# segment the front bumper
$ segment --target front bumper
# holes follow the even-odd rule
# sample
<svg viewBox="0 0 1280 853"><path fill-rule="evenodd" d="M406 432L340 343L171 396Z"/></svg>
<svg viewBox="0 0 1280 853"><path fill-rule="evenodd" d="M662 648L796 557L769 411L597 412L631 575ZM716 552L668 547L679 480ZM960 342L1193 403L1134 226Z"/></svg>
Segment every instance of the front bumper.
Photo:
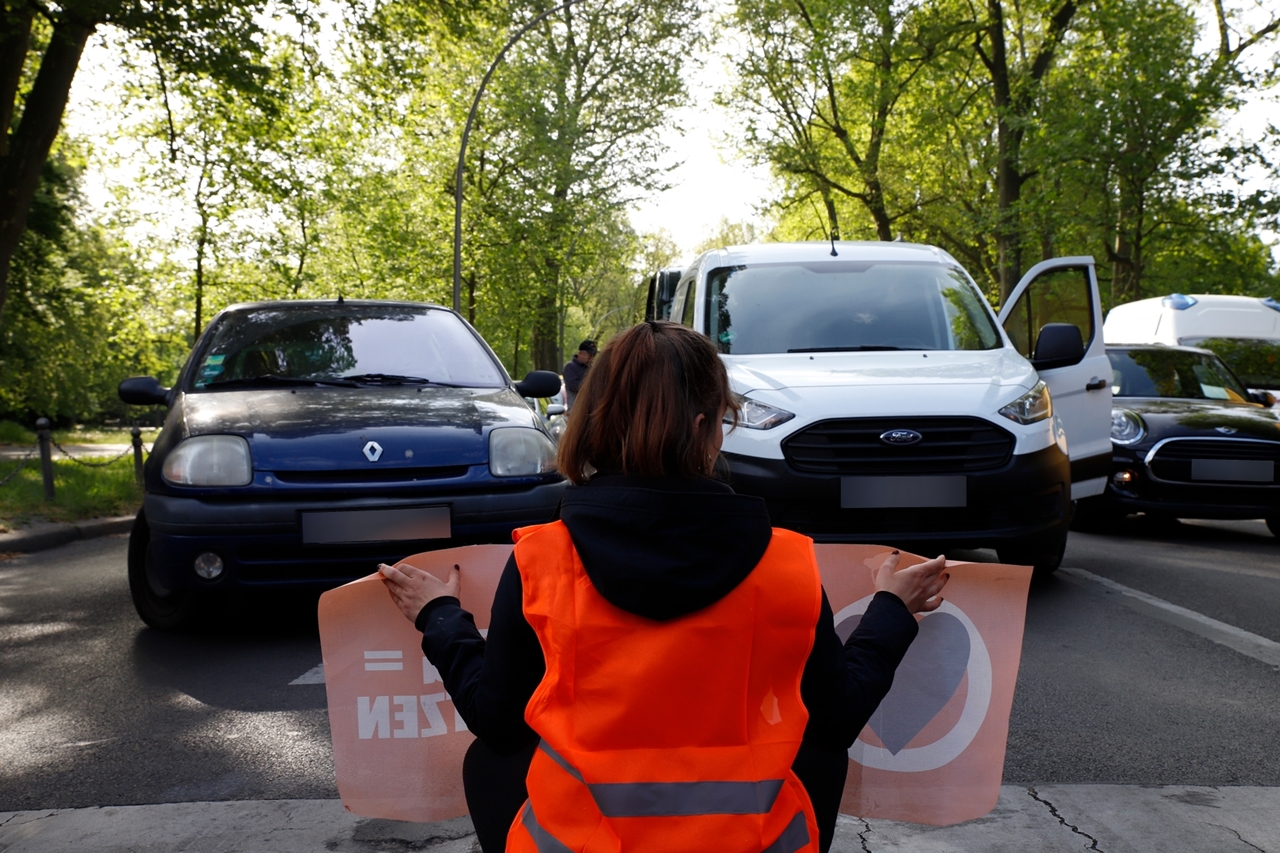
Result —
<svg viewBox="0 0 1280 853"><path fill-rule="evenodd" d="M150 535L152 561L169 589L205 588L212 589L275 586L328 588L372 573L379 562L393 563L412 553L470 544L509 543L513 528L551 521L567 483L562 481L500 491L464 494L273 501L222 501L180 496L148 494L143 503ZM451 538L337 544L305 544L302 533L302 513L312 511L365 511L448 505L451 516ZM215 581L203 581L191 570L195 557L208 550L221 556L225 569Z"/></svg>
<svg viewBox="0 0 1280 853"><path fill-rule="evenodd" d="M1112 474L1128 470L1135 475L1131 482L1122 486L1109 477L1106 491L1100 498L1107 510L1120 514L1144 513L1174 517L1209 519L1255 519L1280 516L1280 485L1161 481L1155 478L1144 460L1147 449L1114 448L1112 456Z"/></svg>
<svg viewBox="0 0 1280 853"><path fill-rule="evenodd" d="M1001 468L967 473L967 498L965 507L858 509L841 509L841 477L798 473L784 461L725 454L731 473L730 484L737 492L765 498L773 525L805 534L820 542L869 542L910 546L914 543L940 544L952 547L992 547L1063 530L1069 521L1070 467L1068 457L1055 445L1031 453L1011 456Z"/></svg>

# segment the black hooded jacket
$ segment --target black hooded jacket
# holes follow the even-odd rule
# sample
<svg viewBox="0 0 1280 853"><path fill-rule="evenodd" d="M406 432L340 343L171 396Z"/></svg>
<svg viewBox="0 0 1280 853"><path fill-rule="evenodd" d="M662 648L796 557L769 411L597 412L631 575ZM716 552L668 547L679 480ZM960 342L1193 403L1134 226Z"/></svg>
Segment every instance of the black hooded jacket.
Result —
<svg viewBox="0 0 1280 853"><path fill-rule="evenodd" d="M726 485L709 479L648 478L623 475L597 475L584 485L566 490L560 513L591 582L606 600L623 610L662 622L705 608L733 590L757 565L769 544L772 528L763 500L736 494ZM810 794L828 845L848 761L845 753L889 690L895 670L917 632L917 622L896 595L878 592L852 635L842 644L835 630L832 610L824 592L813 645L802 676L801 695L810 716L794 769ZM470 730L495 752L510 754L536 743L539 737L524 721L525 706L545 674L545 662L535 633L524 618L522 582L513 556L506 565L494 597L487 642L455 598L438 598L427 604L417 618L425 655L439 671L444 685Z"/></svg>

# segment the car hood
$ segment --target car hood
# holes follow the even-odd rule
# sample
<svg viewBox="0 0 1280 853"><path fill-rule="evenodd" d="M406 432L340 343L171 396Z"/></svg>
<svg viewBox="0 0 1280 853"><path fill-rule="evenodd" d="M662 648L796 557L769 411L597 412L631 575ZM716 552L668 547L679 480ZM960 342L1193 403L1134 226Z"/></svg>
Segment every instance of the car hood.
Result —
<svg viewBox="0 0 1280 853"><path fill-rule="evenodd" d="M1146 424L1148 437L1144 444L1174 436L1208 435L1218 437L1225 435L1241 438L1249 437L1280 441L1280 412L1244 403L1210 400L1115 397L1113 407L1126 409L1138 413Z"/></svg>
<svg viewBox="0 0 1280 853"><path fill-rule="evenodd" d="M431 467L482 464L488 460L487 432L496 426L537 426L537 420L528 405L510 388L464 389L441 387L398 386L394 387L263 389L186 394L181 401L183 432L188 436L217 433L242 435L249 440L256 470L335 470L366 467ZM370 440L382 448L375 463L363 451Z"/></svg>
<svg viewBox="0 0 1280 853"><path fill-rule="evenodd" d="M925 408L951 412L979 407L993 411L1033 386L1039 378L1029 362L1014 351L1004 348L985 351L927 351L769 354L724 357L733 390L773 404L796 408L834 393L842 402L845 416L877 414L879 398L895 413L904 413L902 387L910 386L919 390L906 396L925 404ZM858 388L857 403L852 406L846 389Z"/></svg>

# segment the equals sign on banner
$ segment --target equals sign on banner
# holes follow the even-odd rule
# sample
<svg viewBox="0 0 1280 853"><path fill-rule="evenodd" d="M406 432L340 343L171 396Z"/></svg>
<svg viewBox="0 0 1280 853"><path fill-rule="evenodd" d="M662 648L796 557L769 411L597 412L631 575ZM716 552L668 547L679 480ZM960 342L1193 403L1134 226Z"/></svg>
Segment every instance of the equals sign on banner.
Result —
<svg viewBox="0 0 1280 853"><path fill-rule="evenodd" d="M380 650L378 651L364 651L364 670L369 671L403 671L403 652L399 650Z"/></svg>

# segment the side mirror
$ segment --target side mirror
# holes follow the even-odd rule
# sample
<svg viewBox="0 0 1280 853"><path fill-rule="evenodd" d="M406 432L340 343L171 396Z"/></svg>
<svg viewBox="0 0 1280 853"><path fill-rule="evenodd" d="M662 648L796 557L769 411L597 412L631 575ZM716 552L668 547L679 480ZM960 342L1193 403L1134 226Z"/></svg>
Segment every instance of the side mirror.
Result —
<svg viewBox="0 0 1280 853"><path fill-rule="evenodd" d="M1083 360L1085 352L1082 335L1078 327L1072 324L1062 323L1050 323L1044 325L1039 332L1031 360L1033 366L1039 369L1049 369L1074 365Z"/></svg>
<svg viewBox="0 0 1280 853"><path fill-rule="evenodd" d="M553 396L560 391L561 379L559 375L552 371L536 370L528 373L522 381L515 383L515 390L523 397L545 398Z"/></svg>
<svg viewBox="0 0 1280 853"><path fill-rule="evenodd" d="M1271 392L1260 390L1257 391L1251 390L1250 395L1253 401L1258 403L1267 408L1272 408L1276 402L1276 398Z"/></svg>
<svg viewBox="0 0 1280 853"><path fill-rule="evenodd" d="M546 413L547 417L559 416L564 414L566 410L564 405L560 404L550 404L547 406Z"/></svg>
<svg viewBox="0 0 1280 853"><path fill-rule="evenodd" d="M118 396L124 403L134 405L167 405L169 389L164 388L155 377L134 377L123 380L118 387Z"/></svg>

